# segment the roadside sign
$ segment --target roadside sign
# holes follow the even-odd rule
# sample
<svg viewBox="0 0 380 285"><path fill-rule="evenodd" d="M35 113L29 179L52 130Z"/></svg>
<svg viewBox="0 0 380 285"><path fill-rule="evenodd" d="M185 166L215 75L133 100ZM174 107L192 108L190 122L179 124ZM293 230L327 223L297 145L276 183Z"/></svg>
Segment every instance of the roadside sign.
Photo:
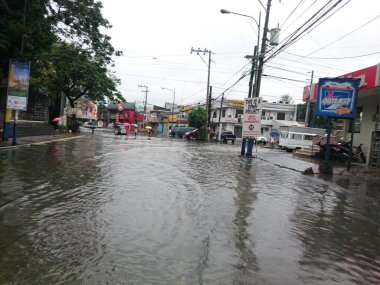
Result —
<svg viewBox="0 0 380 285"><path fill-rule="evenodd" d="M10 60L8 81L7 96L7 103L6 108L17 110L22 110L27 111L27 103L29 87L30 62L23 62L15 60Z"/></svg>
<svg viewBox="0 0 380 285"><path fill-rule="evenodd" d="M252 98L245 98L244 101L243 119L242 136L243 138L252 137L256 137L261 135L261 125L262 103L262 98L260 97L254 97Z"/></svg>
<svg viewBox="0 0 380 285"><path fill-rule="evenodd" d="M320 78L318 86L317 115L321 116L343 118L354 118L358 91L358 87L360 79L352 79L334 78Z"/></svg>

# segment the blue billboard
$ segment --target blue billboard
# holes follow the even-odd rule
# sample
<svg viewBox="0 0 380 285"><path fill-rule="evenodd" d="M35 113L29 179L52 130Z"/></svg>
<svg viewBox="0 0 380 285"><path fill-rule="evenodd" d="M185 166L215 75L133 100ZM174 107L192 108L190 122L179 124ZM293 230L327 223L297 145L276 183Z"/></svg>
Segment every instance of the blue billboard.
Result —
<svg viewBox="0 0 380 285"><path fill-rule="evenodd" d="M359 83L360 79L327 78L326 78L319 79L318 89L317 110L316 114L319 116L335 117L340 118L346 118L353 119L355 116L355 111L357 99Z"/></svg>

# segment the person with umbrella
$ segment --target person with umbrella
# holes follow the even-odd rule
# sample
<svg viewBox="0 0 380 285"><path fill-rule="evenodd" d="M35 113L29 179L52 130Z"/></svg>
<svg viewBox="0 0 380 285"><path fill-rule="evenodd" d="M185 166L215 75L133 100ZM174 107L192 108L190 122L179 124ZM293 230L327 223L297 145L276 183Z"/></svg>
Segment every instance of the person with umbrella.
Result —
<svg viewBox="0 0 380 285"><path fill-rule="evenodd" d="M148 137L150 137L151 136L151 132L152 128L151 126L147 126L144 128L148 129Z"/></svg>
<svg viewBox="0 0 380 285"><path fill-rule="evenodd" d="M62 119L62 117L56 117L58 118L54 118L52 121L54 129L54 136L57 136L58 134L59 127L58 126L59 121L63 120Z"/></svg>

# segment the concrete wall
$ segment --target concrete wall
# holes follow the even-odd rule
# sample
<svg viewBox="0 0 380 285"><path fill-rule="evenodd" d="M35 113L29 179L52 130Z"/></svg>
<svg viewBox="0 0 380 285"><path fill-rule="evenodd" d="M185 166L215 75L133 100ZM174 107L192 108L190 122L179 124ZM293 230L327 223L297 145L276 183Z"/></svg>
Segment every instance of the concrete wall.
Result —
<svg viewBox="0 0 380 285"><path fill-rule="evenodd" d="M353 145L356 146L360 144L363 144L362 148L364 153L365 153L368 161L369 156L371 139L372 133L375 129L375 125L374 116L378 110L377 109L380 105L380 93L379 95L362 97L362 98L358 97L357 107L363 107L363 116L361 124L360 133L354 133ZM344 131L346 141L350 140L352 134L348 132L350 123L349 124L349 120L345 120L343 129Z"/></svg>

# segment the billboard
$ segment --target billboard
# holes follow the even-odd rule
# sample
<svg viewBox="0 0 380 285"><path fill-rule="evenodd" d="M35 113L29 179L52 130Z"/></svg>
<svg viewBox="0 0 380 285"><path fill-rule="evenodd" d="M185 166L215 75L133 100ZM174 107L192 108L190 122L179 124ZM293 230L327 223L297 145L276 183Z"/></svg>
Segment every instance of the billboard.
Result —
<svg viewBox="0 0 380 285"><path fill-rule="evenodd" d="M261 135L261 126L262 104L262 98L260 97L255 97L251 98L245 98L244 100L243 119L242 138L252 137L256 137Z"/></svg>
<svg viewBox="0 0 380 285"><path fill-rule="evenodd" d="M318 86L317 113L318 116L322 116L342 118L347 118L351 119L355 117L355 111L358 91L358 87L360 79L327 78L320 78Z"/></svg>
<svg viewBox="0 0 380 285"><path fill-rule="evenodd" d="M9 67L8 85L7 92L7 103L6 107L10 109L18 110L22 110L27 111L27 104L29 85L30 66L30 62L23 62L15 60L11 60Z"/></svg>
<svg viewBox="0 0 380 285"><path fill-rule="evenodd" d="M69 110L69 114L74 115L75 113L76 117L76 118L80 119L97 120L97 105L91 101L86 99L80 99L76 100L74 105L75 107Z"/></svg>

